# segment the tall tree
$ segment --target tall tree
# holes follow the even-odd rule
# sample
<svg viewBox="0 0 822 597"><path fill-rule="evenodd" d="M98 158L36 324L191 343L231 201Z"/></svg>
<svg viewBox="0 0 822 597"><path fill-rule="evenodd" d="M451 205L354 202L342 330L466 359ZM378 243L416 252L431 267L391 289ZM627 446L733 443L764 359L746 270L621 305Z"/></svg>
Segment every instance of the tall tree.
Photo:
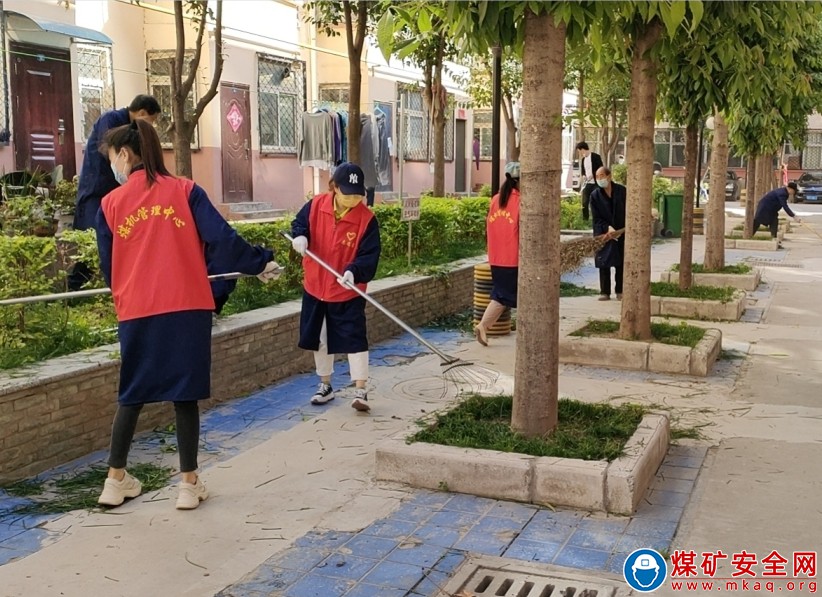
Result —
<svg viewBox="0 0 822 597"><path fill-rule="evenodd" d="M216 10L212 13L207 0L187 0L183 2L174 2L174 19L176 35L176 47L174 59L171 65L170 81L172 100L172 119L171 128L175 158L175 167L177 175L192 178L192 166L191 145L197 124L206 107L216 95L224 64L222 30L222 0L216 0ZM207 25L213 19L214 30L214 63L208 88L191 111L189 98L194 87L201 59ZM187 15L196 29L196 38L193 51L186 65L187 52L185 19Z"/></svg>
<svg viewBox="0 0 822 597"><path fill-rule="evenodd" d="M519 124L515 108L522 96L523 82L523 69L522 60L510 49L506 49L502 58L501 89L502 104L501 109L506 126L506 162L519 161L520 147L518 136ZM469 71L467 75L452 74L455 81L463 87L470 97L474 108L486 108L492 105L493 88L492 83L492 57L488 54L474 54L468 56L464 61Z"/></svg>
<svg viewBox="0 0 822 597"><path fill-rule="evenodd" d="M378 17L381 7L379 2L362 0L355 1L345 0L338 1L328 0L316 0L305 5L305 20L315 25L328 37L338 36L340 26L344 26L346 38L349 67L349 93L348 112L349 116L347 134L349 140L348 151L348 160L360 164L361 102L362 78L362 54L365 40L375 19Z"/></svg>
<svg viewBox="0 0 822 597"><path fill-rule="evenodd" d="M432 140L434 171L433 194L440 197L445 195L445 130L448 108L448 98L443 82L444 63L455 56L456 50L442 17L443 0L428 2L385 2L384 11L377 26L378 42L387 62L394 53L401 59L408 60L422 70L424 83L423 95L429 118L429 129L432 133Z"/></svg>

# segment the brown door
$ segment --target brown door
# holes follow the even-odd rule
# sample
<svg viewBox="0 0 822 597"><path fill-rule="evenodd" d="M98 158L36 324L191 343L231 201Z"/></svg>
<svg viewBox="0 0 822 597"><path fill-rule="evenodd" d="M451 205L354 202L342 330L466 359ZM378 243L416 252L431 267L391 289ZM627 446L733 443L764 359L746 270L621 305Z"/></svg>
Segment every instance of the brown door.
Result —
<svg viewBox="0 0 822 597"><path fill-rule="evenodd" d="M251 133L249 91L248 86L230 83L222 83L220 89L222 123L221 127L223 195L223 202L234 202L251 201L252 196Z"/></svg>
<svg viewBox="0 0 822 597"><path fill-rule="evenodd" d="M63 178L71 179L76 174L73 127L72 94L70 55L68 51L20 44L11 44L11 83L13 122L13 136L16 168L33 171L37 169L50 173L60 164L63 168Z"/></svg>

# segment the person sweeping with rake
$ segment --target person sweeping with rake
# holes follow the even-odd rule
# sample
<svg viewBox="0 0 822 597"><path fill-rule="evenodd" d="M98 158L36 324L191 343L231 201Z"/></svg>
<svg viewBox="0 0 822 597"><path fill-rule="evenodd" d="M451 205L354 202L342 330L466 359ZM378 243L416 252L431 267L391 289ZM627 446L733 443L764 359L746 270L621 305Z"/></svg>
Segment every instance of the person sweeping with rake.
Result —
<svg viewBox="0 0 822 597"><path fill-rule="evenodd" d="M365 300L354 288L363 292L376 273L381 250L379 226L372 212L364 202L366 193L362 168L352 163L343 163L337 167L333 175L334 191L316 196L301 209L292 223L292 248L303 256L304 286L300 324L299 348L313 351L316 369L320 382L310 402L316 405L326 404L335 397L331 382L335 354L348 354L351 377L355 384L355 396L350 406L363 413L370 410L366 385L369 376L368 345L366 329ZM341 274L337 279L313 258L306 254L307 250Z"/></svg>
<svg viewBox="0 0 822 597"><path fill-rule="evenodd" d="M597 189L590 196L590 206L593 223L593 233L595 237L602 237L607 241L602 248L598 250L595 256L595 266L600 270L600 301L610 300L611 288L611 268L615 269L615 289L617 301L622 299L624 251L625 239L623 234L625 223L626 187L612 181L610 168L602 166L596 172Z"/></svg>

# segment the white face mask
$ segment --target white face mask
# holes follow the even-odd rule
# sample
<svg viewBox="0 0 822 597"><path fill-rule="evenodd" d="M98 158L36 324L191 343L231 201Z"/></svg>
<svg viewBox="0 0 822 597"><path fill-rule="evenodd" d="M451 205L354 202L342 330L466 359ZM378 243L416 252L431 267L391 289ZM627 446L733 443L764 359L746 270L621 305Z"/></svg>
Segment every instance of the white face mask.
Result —
<svg viewBox="0 0 822 597"><path fill-rule="evenodd" d="M597 185L601 188L607 188L609 184L609 180L607 178L603 179L597 179L596 181Z"/></svg>
<svg viewBox="0 0 822 597"><path fill-rule="evenodd" d="M128 175L124 172L117 169L116 165L120 158L122 154L118 154L114 161L111 164L111 169L113 174L116 181L119 185L124 185L128 179Z"/></svg>

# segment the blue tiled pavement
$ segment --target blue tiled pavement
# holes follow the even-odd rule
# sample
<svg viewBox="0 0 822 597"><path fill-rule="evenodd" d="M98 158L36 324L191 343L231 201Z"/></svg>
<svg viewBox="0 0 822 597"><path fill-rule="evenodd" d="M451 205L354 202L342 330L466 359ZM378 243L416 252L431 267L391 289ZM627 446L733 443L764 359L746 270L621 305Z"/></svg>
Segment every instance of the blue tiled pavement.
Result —
<svg viewBox="0 0 822 597"><path fill-rule="evenodd" d="M653 488L634 516L617 517L572 510L551 510L529 505L443 492L417 491L389 516L375 522L356 534L316 530L298 539L293 547L274 556L238 583L221 591L217 597L257 597L275 595L290 597L417 597L435 595L470 552L590 570L621 574L623 562L630 552L641 547L668 550L705 454L705 448L672 446L653 483Z"/></svg>

